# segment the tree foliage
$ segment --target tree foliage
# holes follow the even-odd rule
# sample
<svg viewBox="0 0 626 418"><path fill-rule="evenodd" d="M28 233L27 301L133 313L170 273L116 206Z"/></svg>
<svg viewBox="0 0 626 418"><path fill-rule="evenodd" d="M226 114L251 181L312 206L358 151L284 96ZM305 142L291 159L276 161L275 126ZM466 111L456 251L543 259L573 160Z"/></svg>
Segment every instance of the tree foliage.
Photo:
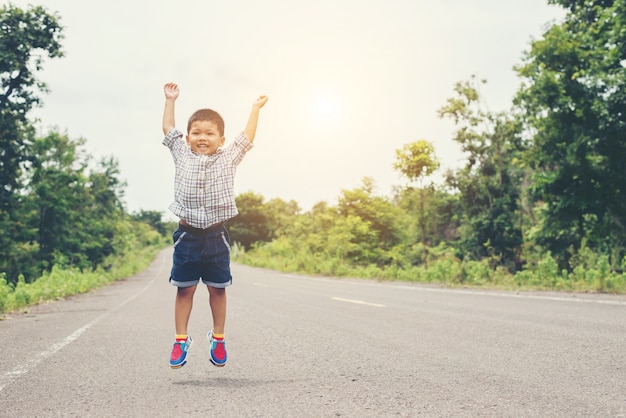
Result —
<svg viewBox="0 0 626 418"><path fill-rule="evenodd" d="M0 7L0 177L2 184L0 191L0 271L13 285L21 278L29 282L54 266L91 269L101 266L109 256L123 254L133 242L134 232L142 227L129 227L122 202L124 186L117 161L111 156L94 162L84 151L84 139L73 140L58 131L52 131L38 138L32 121L28 117L30 111L41 103L41 95L47 92L46 84L37 77L47 59L62 57L62 28L56 15L39 6L22 9L10 4Z"/></svg>
<svg viewBox="0 0 626 418"><path fill-rule="evenodd" d="M0 271L16 271L19 260L29 260L24 264L30 267L33 263L29 258L33 251L32 245L20 242L14 243L14 238L28 235L32 232L25 229L24 216L21 207L21 195L23 176L23 165L29 161L31 148L35 135L35 130L27 118L29 111L40 103L40 93L46 92L46 84L37 79L37 74L42 68L45 58L57 58L63 55L60 42L62 38L62 30L57 17L41 7L30 6L26 11L10 4L0 7L0 199Z"/></svg>
<svg viewBox="0 0 626 418"><path fill-rule="evenodd" d="M429 142L425 140L419 140L415 142L407 144L401 149L396 151L396 161L393 166L412 182L416 181L420 183L419 196L419 213L418 223L421 233L422 246L425 252L427 251L427 236L426 232L428 220L433 218L426 216L425 207L426 194L424 193L423 180L435 172L439 167L439 162L435 155L434 146ZM427 264L427 255L423 259Z"/></svg>
<svg viewBox="0 0 626 418"><path fill-rule="evenodd" d="M402 149L396 151L396 161L393 166L411 181L420 181L434 173L439 167L439 162L435 155L434 145L426 140L419 140L414 142L404 145Z"/></svg>
<svg viewBox="0 0 626 418"><path fill-rule="evenodd" d="M287 202L278 198L266 202L263 196L253 192L247 192L236 196L236 203L240 213L233 219L229 221L229 232L232 240L237 242L246 249L250 249L255 243L269 242L280 235L291 227L291 221L300 211L298 204L294 201Z"/></svg>
<svg viewBox="0 0 626 418"><path fill-rule="evenodd" d="M517 104L532 135L531 147L526 160L533 169L532 188L534 199L545 203L541 224L536 235L537 242L551 251L565 265L572 254L580 250L584 243L594 250L614 253L616 262L624 255L626 234L626 180L623 165L626 155L626 143L624 139L626 123L626 2L622 0L610 1L550 1L570 10L564 21L549 28L541 39L534 41L517 71L524 82L517 98Z"/></svg>
<svg viewBox="0 0 626 418"><path fill-rule="evenodd" d="M352 216L357 217L368 224L371 230L375 233L378 246L384 249L392 247L398 243L398 231L395 224L395 220L397 217L396 209L387 199L375 194L375 183L373 179L369 177L362 178L361 186L351 190L343 190L338 200L337 210L339 216L346 217Z"/></svg>
<svg viewBox="0 0 626 418"><path fill-rule="evenodd" d="M252 192L247 193L241 194L236 197L236 203L239 210L239 214L230 224L229 232L232 240L236 241L246 249L250 249L253 243L263 242L267 242L271 241L271 232L268 211L264 210L264 197Z"/></svg>
<svg viewBox="0 0 626 418"><path fill-rule="evenodd" d="M521 125L516 119L504 113L492 113L482 109L480 96L476 78L456 84L455 89L456 96L450 99L439 111L440 116L452 119L457 127L454 140L460 144L467 157L467 164L456 172L448 175L448 185L460 192L462 219L459 231L460 239L458 246L460 256L481 259L487 257L495 257L497 262L514 268L520 256L522 243L521 218L521 186L524 173L519 163L523 150L521 138Z"/></svg>
<svg viewBox="0 0 626 418"><path fill-rule="evenodd" d="M131 216L133 220L140 222L145 223L149 225L160 234L165 237L168 236L169 231L166 224L163 220L163 213L159 211L153 210L141 210Z"/></svg>
<svg viewBox="0 0 626 418"><path fill-rule="evenodd" d="M94 163L83 149L84 139L72 140L65 134L52 131L45 136L34 140L32 148L31 163L25 171L25 185L21 193L21 218L23 234L18 237L30 244L30 253L24 252L21 257L14 258L11 265L3 267L12 279L19 273L32 277L56 264L74 266L80 268L95 268L108 256L123 248L123 244L117 242L119 229L124 217L122 200L124 183L120 180L117 162L112 158L106 158ZM25 267L24 256L36 261L35 265Z"/></svg>
<svg viewBox="0 0 626 418"><path fill-rule="evenodd" d="M27 160L27 146L32 135L26 116L33 107L40 104L40 93L46 92L46 85L37 79L36 74L41 70L45 58L57 58L64 55L61 46L62 28L57 17L39 6L32 6L24 10L10 4L0 8L0 179L3 186L0 190L0 209L5 220L16 198L15 193L19 190L20 170L21 164Z"/></svg>

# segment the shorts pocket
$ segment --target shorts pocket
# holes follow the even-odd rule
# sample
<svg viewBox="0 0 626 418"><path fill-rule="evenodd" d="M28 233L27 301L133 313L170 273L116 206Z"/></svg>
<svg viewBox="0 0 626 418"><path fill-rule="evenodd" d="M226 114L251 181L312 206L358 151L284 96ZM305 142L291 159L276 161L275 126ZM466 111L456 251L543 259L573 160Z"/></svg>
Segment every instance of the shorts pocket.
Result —
<svg viewBox="0 0 626 418"><path fill-rule="evenodd" d="M181 242L187 233L188 232L184 231L177 230L173 233L173 237L174 247L175 247Z"/></svg>
<svg viewBox="0 0 626 418"><path fill-rule="evenodd" d="M230 238L228 233L225 229L221 234L221 238L224 244L228 251L229 252L231 251L230 242Z"/></svg>

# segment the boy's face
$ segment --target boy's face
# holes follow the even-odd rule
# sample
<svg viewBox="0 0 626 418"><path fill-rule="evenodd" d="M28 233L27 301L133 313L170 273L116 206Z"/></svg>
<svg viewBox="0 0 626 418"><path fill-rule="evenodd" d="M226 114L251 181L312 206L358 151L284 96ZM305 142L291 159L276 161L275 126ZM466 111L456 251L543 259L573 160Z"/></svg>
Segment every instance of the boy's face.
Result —
<svg viewBox="0 0 626 418"><path fill-rule="evenodd" d="M199 154L208 155L214 155L219 147L223 146L225 139L220 133L216 124L211 121L194 121L191 125L189 132L186 137L186 142L190 145L191 150Z"/></svg>

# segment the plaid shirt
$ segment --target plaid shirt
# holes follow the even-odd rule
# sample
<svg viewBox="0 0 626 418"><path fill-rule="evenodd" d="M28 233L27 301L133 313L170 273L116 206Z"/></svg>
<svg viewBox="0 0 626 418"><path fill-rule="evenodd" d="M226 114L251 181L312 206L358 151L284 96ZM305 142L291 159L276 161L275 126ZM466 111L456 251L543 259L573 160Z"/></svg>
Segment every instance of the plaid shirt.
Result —
<svg viewBox="0 0 626 418"><path fill-rule="evenodd" d="M171 150L175 166L175 200L168 208L178 217L194 227L203 229L236 216L238 212L235 202L234 181L236 166L240 163L247 151L251 149L253 145L245 136L242 131L233 142L225 147L219 148L215 155L203 155L193 152L183 138L183 133L176 128L172 128L166 135L162 143Z"/></svg>

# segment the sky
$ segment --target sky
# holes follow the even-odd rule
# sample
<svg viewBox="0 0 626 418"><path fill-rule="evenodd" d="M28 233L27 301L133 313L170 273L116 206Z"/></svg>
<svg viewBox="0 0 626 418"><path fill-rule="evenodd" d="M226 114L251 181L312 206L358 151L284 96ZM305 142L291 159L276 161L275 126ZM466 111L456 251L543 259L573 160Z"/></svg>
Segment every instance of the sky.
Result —
<svg viewBox="0 0 626 418"><path fill-rule="evenodd" d="M227 144L244 128L253 100L262 93L270 98L261 112L255 145L238 168L235 193L255 192L269 199L295 200L304 212L322 200L334 206L343 191L360 187L365 176L374 179L376 195L390 196L394 188L408 183L393 166L398 148L422 138L432 143L441 165L440 172L463 165L463 156L453 139L453 121L438 118L437 111L453 94L454 84L474 76L488 81L480 89L490 111L507 110L520 81L514 70L533 39L540 39L547 25L563 17L563 10L542 0L297 0L181 1L145 0L138 1L12 0L13 6L41 5L59 16L64 29L64 57L46 61L38 77L51 91L43 97L43 107L32 112L42 133L55 128L75 139L84 137L86 150L96 159L113 156L119 163L121 178L127 183L124 199L128 211L156 210L168 217L173 194L174 165L168 150L162 143L163 84L176 81L181 91L176 104L176 123L184 132L188 118L197 108L215 108L225 119Z"/></svg>

